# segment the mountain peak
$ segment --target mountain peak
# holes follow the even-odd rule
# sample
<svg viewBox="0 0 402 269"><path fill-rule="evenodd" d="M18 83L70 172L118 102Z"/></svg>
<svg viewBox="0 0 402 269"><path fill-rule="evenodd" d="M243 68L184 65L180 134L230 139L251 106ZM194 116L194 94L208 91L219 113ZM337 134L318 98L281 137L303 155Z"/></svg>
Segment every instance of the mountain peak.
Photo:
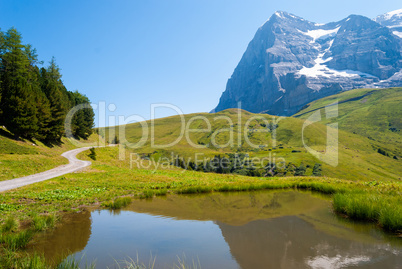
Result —
<svg viewBox="0 0 402 269"><path fill-rule="evenodd" d="M394 17L398 18L402 18L402 9L397 9L399 10L395 10L384 14L377 17L378 18L380 17L386 20L392 19Z"/></svg>
<svg viewBox="0 0 402 269"><path fill-rule="evenodd" d="M353 23L358 22L362 22L373 23L373 20L365 16L353 14L349 16L348 16L345 21L346 22L351 22Z"/></svg>
<svg viewBox="0 0 402 269"><path fill-rule="evenodd" d="M347 18L344 22L345 27L350 27L354 28L358 27L362 27L362 29L369 28L381 27L376 22L369 18L364 16L358 15L351 15L347 17Z"/></svg>
<svg viewBox="0 0 402 269"><path fill-rule="evenodd" d="M402 18L402 9L398 9L378 16L373 20L377 22L386 26L389 26L385 24L388 24L396 22L401 22Z"/></svg>
<svg viewBox="0 0 402 269"><path fill-rule="evenodd" d="M384 14L379 16L374 19L374 21L380 24L389 28L393 33L395 35L401 38L402 38L402 9L398 9Z"/></svg>
<svg viewBox="0 0 402 269"><path fill-rule="evenodd" d="M281 11L277 11L273 14L276 16L280 18L283 18L283 16L285 12Z"/></svg>
<svg viewBox="0 0 402 269"><path fill-rule="evenodd" d="M281 19L292 19L305 20L303 19L302 18L290 13L283 11L277 11L274 13L274 17L275 16Z"/></svg>
<svg viewBox="0 0 402 269"><path fill-rule="evenodd" d="M260 27L262 28L267 26L268 25L274 24L277 23L286 25L295 23L304 22L306 21L302 18L287 12L283 11L277 11Z"/></svg>

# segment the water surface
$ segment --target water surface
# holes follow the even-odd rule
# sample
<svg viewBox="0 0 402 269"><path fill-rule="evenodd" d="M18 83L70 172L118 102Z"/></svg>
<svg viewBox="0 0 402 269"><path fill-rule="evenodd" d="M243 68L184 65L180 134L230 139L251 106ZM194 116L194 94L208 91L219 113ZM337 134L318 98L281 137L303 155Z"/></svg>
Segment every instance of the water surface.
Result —
<svg viewBox="0 0 402 269"><path fill-rule="evenodd" d="M372 225L351 222L337 217L331 211L331 205L328 199L308 192L286 191L261 191L263 192L220 193L201 195L175 195L149 200L136 200L124 210L97 210L73 215L64 221L62 225L53 231L43 234L31 248L44 252L47 258L56 262L66 257L68 251L80 259L84 255L83 263L95 260L98 268L113 268L117 261L138 257L146 265L153 256L156 262L155 268L172 268L177 261L177 257L185 258L188 263L199 262L202 268L378 268L402 268L402 243L400 239L385 234Z"/></svg>

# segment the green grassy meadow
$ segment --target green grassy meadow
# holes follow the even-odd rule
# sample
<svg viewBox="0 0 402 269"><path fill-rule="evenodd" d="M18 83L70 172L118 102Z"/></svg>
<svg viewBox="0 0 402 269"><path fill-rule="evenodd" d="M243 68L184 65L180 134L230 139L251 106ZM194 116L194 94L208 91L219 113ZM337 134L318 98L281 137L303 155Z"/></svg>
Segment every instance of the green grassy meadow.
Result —
<svg viewBox="0 0 402 269"><path fill-rule="evenodd" d="M312 102L307 107L293 116L302 119L307 119L312 113L318 109L326 106L335 102L339 102L339 117L330 119L323 118L322 123L326 124L329 123L338 122L340 129L356 134L369 139L373 145L384 148L391 156L402 156L402 119L401 114L402 92L402 88L392 88L388 89L359 89L348 91Z"/></svg>
<svg viewBox="0 0 402 269"><path fill-rule="evenodd" d="M56 167L60 165L66 164L69 162L64 157L60 156L62 153L76 148L77 147L64 137L61 144L48 146L36 140L32 141L24 140L17 140L13 139L11 134L4 128L0 127L0 181L26 176L45 171ZM81 141L84 143L93 143L99 140L99 136L93 135L86 141Z"/></svg>
<svg viewBox="0 0 402 269"><path fill-rule="evenodd" d="M303 162L307 166L312 168L315 163L322 163L304 148L302 137L303 126L311 111L298 117L304 110L292 117L280 118L264 114L254 114L244 111L239 112L235 109L230 109L214 114L205 113L184 115L184 122L188 129L202 129L202 132L189 132L188 137L184 136L180 137L182 122L179 116L174 116L156 120L126 125L121 131L119 127L114 127L98 130L108 141L112 141L115 136L119 137L120 132L124 132L126 141L119 141L129 146L132 152L145 155L157 160L163 156L170 157L172 153L194 160L197 154L201 153L204 158L211 158L216 155L224 155L228 153L239 152L247 153L250 157L265 158L270 157L278 159L283 158L288 163L299 165ZM359 97L359 100L339 104L339 117L332 119L339 124L339 163L335 168L322 162L324 176L344 179L369 181L373 180L386 181L401 181L402 169L402 143L400 129L402 113L397 104L401 102L402 94L401 88L381 90L353 90L338 95L325 98L312 103L306 110L310 111L331 104L336 100L344 100ZM322 121L308 126L304 129L304 141L307 146L321 153L325 152L327 129L326 124L332 123L324 117ZM152 133L151 124L154 124L154 145L167 145L179 139L177 143L172 146L160 149L156 149L151 143ZM144 131L142 125L148 126L148 135ZM384 150L387 154L379 154L378 149ZM307 169L307 175L311 175L312 169ZM140 143L144 135L146 139L145 143ZM276 125L275 131L272 131L272 125ZM360 104L365 107L360 112ZM363 98L368 92L372 94ZM251 145L262 145L255 148ZM211 123L209 128L206 122ZM219 133L215 130L224 130ZM372 115L379 116L374 119Z"/></svg>

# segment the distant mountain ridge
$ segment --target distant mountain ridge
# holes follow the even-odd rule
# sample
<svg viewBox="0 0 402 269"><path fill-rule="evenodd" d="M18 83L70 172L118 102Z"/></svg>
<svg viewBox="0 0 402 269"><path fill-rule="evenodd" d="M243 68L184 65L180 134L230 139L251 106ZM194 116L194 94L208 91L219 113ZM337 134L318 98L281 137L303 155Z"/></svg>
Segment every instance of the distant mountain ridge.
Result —
<svg viewBox="0 0 402 269"><path fill-rule="evenodd" d="M402 38L402 9L399 9L379 16L374 19L376 22L391 29L393 33L401 38Z"/></svg>
<svg viewBox="0 0 402 269"><path fill-rule="evenodd" d="M380 88L402 86L402 10L397 10L377 17L373 20L363 16L352 15L340 21L324 24L313 23L289 13L278 11L258 30L228 82L226 89L221 96L218 106L211 112L216 112L235 107L241 102L241 108L254 113L265 112L274 115L293 115L309 102L339 92L356 88Z"/></svg>

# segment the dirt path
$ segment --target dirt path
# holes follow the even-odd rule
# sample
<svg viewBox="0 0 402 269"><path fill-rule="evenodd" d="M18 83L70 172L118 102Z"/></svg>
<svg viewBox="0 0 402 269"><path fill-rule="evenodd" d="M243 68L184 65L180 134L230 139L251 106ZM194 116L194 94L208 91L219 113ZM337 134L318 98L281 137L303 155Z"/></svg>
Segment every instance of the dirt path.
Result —
<svg viewBox="0 0 402 269"><path fill-rule="evenodd" d="M84 151L89 149L91 147L83 147L85 148L80 148L72 150L66 152L61 155L69 160L69 164L59 166L53 169L49 170L36 174L24 177L3 181L0 182L0 192L9 190L39 182L54 178L60 176L70 173L78 171L86 167L91 165L91 161L84 161L76 159L76 155Z"/></svg>

